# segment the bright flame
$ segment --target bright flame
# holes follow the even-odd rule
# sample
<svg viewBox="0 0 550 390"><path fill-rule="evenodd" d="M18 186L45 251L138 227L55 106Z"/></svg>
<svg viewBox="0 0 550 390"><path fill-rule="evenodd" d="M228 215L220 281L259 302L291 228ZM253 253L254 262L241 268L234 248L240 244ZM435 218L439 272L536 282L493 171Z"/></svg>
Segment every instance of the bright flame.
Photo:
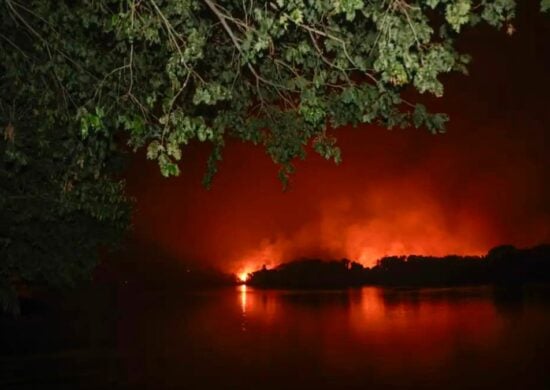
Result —
<svg viewBox="0 0 550 390"><path fill-rule="evenodd" d="M239 281L240 281L244 283L247 281L249 273L245 271L246 272L242 272L238 274Z"/></svg>

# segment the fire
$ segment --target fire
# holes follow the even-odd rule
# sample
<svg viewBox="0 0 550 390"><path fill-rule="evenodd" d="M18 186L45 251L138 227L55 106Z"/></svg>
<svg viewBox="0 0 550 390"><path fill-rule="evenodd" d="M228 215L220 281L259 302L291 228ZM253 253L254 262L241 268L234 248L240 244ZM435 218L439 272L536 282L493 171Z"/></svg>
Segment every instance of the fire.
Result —
<svg viewBox="0 0 550 390"><path fill-rule="evenodd" d="M156 165L141 162L133 168L129 178L129 194L136 197L141 207L135 217L135 236L144 242L153 243L173 258L192 259L234 274L239 283L251 282L247 273L301 258L348 259L373 267L379 258L389 255L419 254L435 256L481 254L503 242L525 247L550 240L549 217L540 207L547 204L548 184L544 180L545 166L550 160L544 149L544 127L531 122L524 128L529 134L519 148L515 137L502 137L507 122L487 124L482 120L475 127L470 119L463 123L458 115L453 118L456 130L437 138L413 131L389 132L369 128L364 131L341 129L339 139L346 158L339 168L315 156L301 163L289 190L283 192L276 176L277 169L263 151L238 142L228 143L224 156L224 166L210 191L205 191L198 183L202 177L208 149L190 148L185 176L169 181L163 180ZM514 164L510 165L507 160L513 157Z"/></svg>
<svg viewBox="0 0 550 390"><path fill-rule="evenodd" d="M248 279L249 273L246 271L245 271L238 274L238 278L240 282L245 283Z"/></svg>

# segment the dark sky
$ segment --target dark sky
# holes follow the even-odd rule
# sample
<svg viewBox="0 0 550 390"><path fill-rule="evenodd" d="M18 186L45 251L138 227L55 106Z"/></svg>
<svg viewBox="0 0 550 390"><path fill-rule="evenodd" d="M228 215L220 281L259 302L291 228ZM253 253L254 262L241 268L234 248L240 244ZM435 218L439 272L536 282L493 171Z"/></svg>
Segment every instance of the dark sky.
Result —
<svg viewBox="0 0 550 390"><path fill-rule="evenodd" d="M389 254L482 254L493 246L504 243L527 246L550 241L550 15L539 15L537 9L522 9L515 24L517 30L513 37L486 27L468 32L460 41L460 47L474 56L469 76L453 75L444 79L447 87L445 97L428 102L431 109L449 113L451 120L446 134L434 136L421 129L387 130L371 126L338 129L335 134L343 151L343 162L339 167L313 154L304 162L299 162L289 190L284 193L276 175L277 170L263 150L234 141L229 143L211 190L205 190L200 184L209 147L196 144L186 150L180 178L162 179L155 163L147 162L141 154L134 159L127 175L129 191L137 200L133 234L140 240L152 242L182 261L193 260L231 272L249 271L264 264L272 265L298 257L349 258L371 266L378 257Z"/></svg>

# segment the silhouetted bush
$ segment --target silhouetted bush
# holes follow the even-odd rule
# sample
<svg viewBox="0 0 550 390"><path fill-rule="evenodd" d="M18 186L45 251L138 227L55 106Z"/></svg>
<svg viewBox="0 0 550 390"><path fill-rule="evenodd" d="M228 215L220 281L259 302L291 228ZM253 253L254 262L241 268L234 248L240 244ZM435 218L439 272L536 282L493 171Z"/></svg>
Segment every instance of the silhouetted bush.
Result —
<svg viewBox="0 0 550 390"><path fill-rule="evenodd" d="M359 264L346 259L335 261L324 261L316 259L300 259L300 260L280 265L274 269L268 270L264 268L251 274L248 283L252 285L263 286L293 288L332 288L359 285L363 283L365 269Z"/></svg>
<svg viewBox="0 0 550 390"><path fill-rule="evenodd" d="M264 268L251 274L248 283L257 286L293 288L334 288L366 284L420 286L444 286L494 283L500 285L515 285L531 282L550 283L550 245L543 245L526 249L518 249L509 245L503 245L490 250L486 256L462 256L452 255L441 257L410 255L385 257L377 261L377 265L371 268L365 268L361 264L345 259L338 261L324 261L317 259L303 259L283 264L271 270Z"/></svg>

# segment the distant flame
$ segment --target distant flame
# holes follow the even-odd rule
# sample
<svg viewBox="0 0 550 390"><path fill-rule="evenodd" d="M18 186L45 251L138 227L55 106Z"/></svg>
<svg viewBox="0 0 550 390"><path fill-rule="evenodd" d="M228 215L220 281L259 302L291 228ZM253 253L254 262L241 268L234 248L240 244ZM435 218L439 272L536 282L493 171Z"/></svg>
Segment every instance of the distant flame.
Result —
<svg viewBox="0 0 550 390"><path fill-rule="evenodd" d="M248 272L242 272L238 274L239 281L245 283L247 281L249 274Z"/></svg>
<svg viewBox="0 0 550 390"><path fill-rule="evenodd" d="M153 244L174 258L196 260L232 273L241 284L252 282L247 273L302 258L336 259L347 258L367 266L375 266L377 260L384 256L409 254L443 256L448 254L467 255L483 254L493 246L506 242L520 247L550 240L550 215L545 208L549 186L544 176L550 157L544 148L545 127L528 119L532 116L526 112L525 134L516 136L507 120L482 118L454 115L453 125L456 130L436 139L430 135L411 131L388 132L372 128L359 131L348 128L339 130L339 144L346 153L346 161L338 168L317 156L300 163L289 191L282 192L271 159L261 150L236 141L228 144L224 156L224 166L210 192L197 185L202 176L208 148L194 147L189 149L186 176L166 182L158 173L158 167L138 159L128 178L128 193L138 198L139 212L135 213L136 238ZM475 99L466 99L459 93L460 98L475 114L478 109ZM515 136L501 136L504 128Z"/></svg>

